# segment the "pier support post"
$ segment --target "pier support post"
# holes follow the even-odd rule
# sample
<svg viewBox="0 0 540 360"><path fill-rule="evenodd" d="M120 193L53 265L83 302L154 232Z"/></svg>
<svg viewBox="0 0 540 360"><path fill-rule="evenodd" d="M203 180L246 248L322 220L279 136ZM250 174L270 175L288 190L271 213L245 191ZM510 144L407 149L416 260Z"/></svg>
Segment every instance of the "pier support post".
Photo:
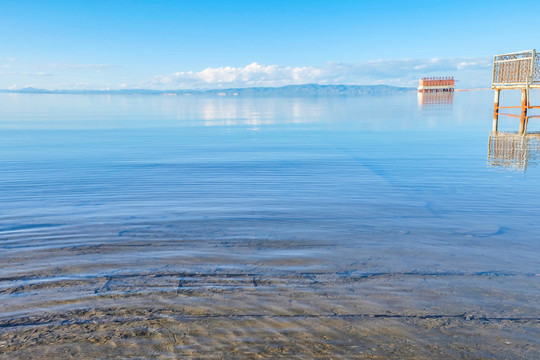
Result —
<svg viewBox="0 0 540 360"><path fill-rule="evenodd" d="M498 129L498 125L499 107L500 93L500 89L495 89L494 107L493 120L493 126L492 131L493 133L497 133Z"/></svg>
<svg viewBox="0 0 540 360"><path fill-rule="evenodd" d="M521 94L521 112L520 121L519 134L522 135L526 132L527 113L528 103L528 94L527 89L522 89Z"/></svg>

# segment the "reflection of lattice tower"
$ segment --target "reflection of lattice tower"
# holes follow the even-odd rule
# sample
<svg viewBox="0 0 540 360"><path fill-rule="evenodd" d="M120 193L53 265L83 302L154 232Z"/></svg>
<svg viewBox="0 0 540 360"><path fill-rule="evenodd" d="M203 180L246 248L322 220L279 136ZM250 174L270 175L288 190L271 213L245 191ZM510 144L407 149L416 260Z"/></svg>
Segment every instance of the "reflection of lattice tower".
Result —
<svg viewBox="0 0 540 360"><path fill-rule="evenodd" d="M538 163L538 153L540 149L540 134L528 134L524 136L519 134L511 133L494 132L490 134L488 146L488 164L492 166L497 166L525 170L530 163Z"/></svg>
<svg viewBox="0 0 540 360"><path fill-rule="evenodd" d="M498 116L502 115L519 118L520 122L519 134L526 133L529 118L535 118L540 116L534 115L528 115L528 109L539 109L540 106L531 106L529 102L529 93L530 89L540 89L540 54L536 54L536 49L499 55L494 56L493 67L492 87L495 91L493 127L493 132L497 132L498 128ZM505 89L520 89L522 94L520 106L499 106L501 91ZM505 113L501 113L499 109L521 109L520 114Z"/></svg>

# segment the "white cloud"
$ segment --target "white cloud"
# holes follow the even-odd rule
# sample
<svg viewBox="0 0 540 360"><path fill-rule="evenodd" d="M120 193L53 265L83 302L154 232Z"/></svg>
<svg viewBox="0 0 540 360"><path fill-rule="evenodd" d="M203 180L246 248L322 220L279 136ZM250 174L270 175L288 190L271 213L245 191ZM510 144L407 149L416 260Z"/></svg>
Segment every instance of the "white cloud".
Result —
<svg viewBox="0 0 540 360"><path fill-rule="evenodd" d="M23 76L38 77L49 76L53 76L52 74L44 72L0 72L0 76Z"/></svg>
<svg viewBox="0 0 540 360"><path fill-rule="evenodd" d="M327 84L386 84L400 86L415 86L419 78L425 76L454 76L458 79L463 76L462 85L469 86L488 85L491 66L491 58L465 58L443 59L434 58L425 60L410 59L390 60L378 60L355 63L343 63L333 62L321 67L306 66L302 67L295 67L254 63L241 67L233 67L229 66L214 68L207 68L201 71L188 71L154 77L150 82L143 84L144 87L161 88L215 88L238 87L267 86L279 86L310 83Z"/></svg>
<svg viewBox="0 0 540 360"><path fill-rule="evenodd" d="M274 65L264 65L256 63L252 63L244 67L231 67L207 68L199 72L187 71L189 72L179 72L169 75L155 77L150 84L157 85L174 85L178 86L213 87L222 85L227 86L280 86L290 84L299 84L309 82L313 79L321 77L322 73L321 69L310 67L293 67Z"/></svg>
<svg viewBox="0 0 540 360"><path fill-rule="evenodd" d="M103 64L61 64L58 63L54 64L50 64L45 67L56 69L65 70L90 70L101 71L119 68L123 67L119 65Z"/></svg>

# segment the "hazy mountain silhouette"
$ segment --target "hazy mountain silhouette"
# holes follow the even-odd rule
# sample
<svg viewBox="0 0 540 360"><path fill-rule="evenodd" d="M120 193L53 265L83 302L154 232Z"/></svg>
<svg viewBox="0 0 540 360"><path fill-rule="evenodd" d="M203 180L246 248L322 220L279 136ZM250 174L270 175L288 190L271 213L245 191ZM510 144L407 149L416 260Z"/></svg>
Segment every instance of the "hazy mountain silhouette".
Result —
<svg viewBox="0 0 540 360"><path fill-rule="evenodd" d="M0 90L0 92L19 93L54 94L112 94L129 95L133 94L142 95L188 95L211 96L236 96L259 97L302 97L325 96L351 96L374 95L381 95L415 91L415 88L403 87L398 87L386 85L328 85L307 84L303 85L292 85L280 87L258 87L240 88L197 90L162 90L140 89L100 90L47 90L30 87L21 89L5 90Z"/></svg>

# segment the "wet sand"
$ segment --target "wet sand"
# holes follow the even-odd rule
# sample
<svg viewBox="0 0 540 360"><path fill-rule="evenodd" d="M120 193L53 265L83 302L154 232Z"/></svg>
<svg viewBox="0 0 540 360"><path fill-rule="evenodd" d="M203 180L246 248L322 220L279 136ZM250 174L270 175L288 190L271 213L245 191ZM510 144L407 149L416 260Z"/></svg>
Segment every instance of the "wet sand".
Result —
<svg viewBox="0 0 540 360"><path fill-rule="evenodd" d="M150 226L80 228L80 234L94 234L94 244L49 248L12 251L12 258L2 258L0 337L0 359L63 358L307 358L412 359L452 358L467 359L512 359L540 357L540 316L537 305L540 301L540 276L532 272L501 272L457 269L446 257L453 256L446 246L463 248L463 236L446 234L450 239L444 243L440 234L431 234L432 247L421 244L427 235L420 229L406 234L371 231L373 236L359 236L355 239L295 238L284 240L237 238L222 234L227 240L205 240L195 237L195 228L166 223ZM33 266L43 265L42 271L26 271L22 265L30 259ZM458 249L461 265L475 258ZM26 231L48 232L38 226ZM409 248L398 248L405 238ZM405 264L414 257L414 268ZM107 270L108 258L122 262L111 262ZM480 260L476 268L486 268ZM58 265L53 268L47 265L48 261ZM227 228L219 223L216 228Z"/></svg>

